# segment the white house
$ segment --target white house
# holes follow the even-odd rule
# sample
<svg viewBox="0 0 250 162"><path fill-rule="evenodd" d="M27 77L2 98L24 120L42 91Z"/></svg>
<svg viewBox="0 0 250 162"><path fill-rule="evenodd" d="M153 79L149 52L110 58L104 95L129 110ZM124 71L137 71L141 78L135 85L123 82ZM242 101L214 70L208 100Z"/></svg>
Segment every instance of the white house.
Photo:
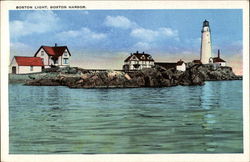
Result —
<svg viewBox="0 0 250 162"><path fill-rule="evenodd" d="M10 72L14 74L21 74L34 73L41 72L44 65L41 58L37 57L30 57L18 56L14 56L11 62L10 67Z"/></svg>
<svg viewBox="0 0 250 162"><path fill-rule="evenodd" d="M176 63L176 70L182 71L186 71L186 65L184 61L180 60Z"/></svg>
<svg viewBox="0 0 250 162"><path fill-rule="evenodd" d="M141 53L138 52L138 51L135 53L131 53L131 55L124 60L124 63L123 68L125 71L134 70L140 70L144 68L152 68L150 67L154 66L154 61L151 55L149 54L143 53L145 52Z"/></svg>
<svg viewBox="0 0 250 162"><path fill-rule="evenodd" d="M57 46L57 44L54 45L56 46L41 46L35 54L34 57L40 57L42 60L45 68L49 68L55 66L61 67L70 66L70 60L71 54L68 49L67 46Z"/></svg>
<svg viewBox="0 0 250 162"><path fill-rule="evenodd" d="M213 58L212 59L212 63L217 66L226 66L226 61L220 58L220 50L218 50L218 56Z"/></svg>

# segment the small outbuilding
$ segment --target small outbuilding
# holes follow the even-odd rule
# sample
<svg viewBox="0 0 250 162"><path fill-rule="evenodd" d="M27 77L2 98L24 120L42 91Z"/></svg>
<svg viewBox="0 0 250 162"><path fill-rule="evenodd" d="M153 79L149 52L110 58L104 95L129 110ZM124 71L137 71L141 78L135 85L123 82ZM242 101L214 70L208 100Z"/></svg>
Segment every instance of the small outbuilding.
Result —
<svg viewBox="0 0 250 162"><path fill-rule="evenodd" d="M32 57L18 56L14 56L11 62L10 67L10 72L14 74L21 74L34 73L41 72L44 66L42 59L39 57Z"/></svg>
<svg viewBox="0 0 250 162"><path fill-rule="evenodd" d="M220 54L220 50L218 50L218 56L213 58L212 59L214 65L221 66L226 66L226 61L222 59L221 60Z"/></svg>
<svg viewBox="0 0 250 162"><path fill-rule="evenodd" d="M176 70L182 71L186 71L186 65L184 61L180 60L176 63Z"/></svg>
<svg viewBox="0 0 250 162"><path fill-rule="evenodd" d="M186 65L184 61L180 60L177 62L155 62L155 65L163 67L167 69L175 68L176 70L181 71L186 71Z"/></svg>

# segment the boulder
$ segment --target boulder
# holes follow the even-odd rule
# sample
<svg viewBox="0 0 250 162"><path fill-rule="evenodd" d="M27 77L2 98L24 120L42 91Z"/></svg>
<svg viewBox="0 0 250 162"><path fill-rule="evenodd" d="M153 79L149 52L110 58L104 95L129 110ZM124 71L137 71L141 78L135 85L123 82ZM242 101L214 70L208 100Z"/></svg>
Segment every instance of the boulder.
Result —
<svg viewBox="0 0 250 162"><path fill-rule="evenodd" d="M231 67L215 67L212 65L200 65L189 63L185 72L176 70L175 68L170 69L166 69L162 67L158 66L151 68L144 69L136 71L125 72L117 71L95 71L87 70L75 67L67 67L59 69L55 68L49 70L40 77L34 77L34 79L27 81L25 85L46 86L60 86L58 85L67 86L73 88L124 88L147 87L165 87L181 85L185 86L194 85L204 85L204 81L217 80L227 80L242 79L242 77L239 77L234 74Z"/></svg>

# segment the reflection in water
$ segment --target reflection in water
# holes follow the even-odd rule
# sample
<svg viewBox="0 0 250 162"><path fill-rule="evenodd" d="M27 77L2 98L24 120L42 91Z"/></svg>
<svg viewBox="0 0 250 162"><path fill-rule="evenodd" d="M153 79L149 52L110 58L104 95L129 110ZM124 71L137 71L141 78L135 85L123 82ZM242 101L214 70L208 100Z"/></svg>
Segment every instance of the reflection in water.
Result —
<svg viewBox="0 0 250 162"><path fill-rule="evenodd" d="M221 82L207 82L205 86L195 86L185 87L181 86L164 88L117 89L70 89L66 87L30 87L19 85L10 85L10 149L10 153L223 153L242 152L242 81L223 81Z"/></svg>
<svg viewBox="0 0 250 162"><path fill-rule="evenodd" d="M206 109L210 109L214 107L213 102L211 102L213 99L214 98L218 97L217 96L217 92L216 94L214 90L213 92L213 88L212 86L214 85L208 84L206 86L202 87L202 91L200 97L201 95L201 108Z"/></svg>

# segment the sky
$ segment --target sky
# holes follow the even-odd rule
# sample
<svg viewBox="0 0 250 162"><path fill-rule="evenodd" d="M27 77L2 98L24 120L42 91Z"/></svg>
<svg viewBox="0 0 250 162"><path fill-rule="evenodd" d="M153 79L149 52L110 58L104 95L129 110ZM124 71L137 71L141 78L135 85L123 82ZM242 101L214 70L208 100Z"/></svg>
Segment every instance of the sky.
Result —
<svg viewBox="0 0 250 162"><path fill-rule="evenodd" d="M200 58L201 32L202 24L205 19L209 21L211 29L212 45L213 56L217 56L217 50L221 49L221 57L226 61L228 65L233 67L234 72L238 74L242 74L242 37L243 33L242 20L242 10L238 9L216 9L210 10L200 9L193 10L167 9L165 10L11 10L9 18L10 28L10 59L14 56L33 56L41 45L54 46L55 42L59 46L67 46L72 55L71 60L71 66L78 66L84 68L113 69L121 69L124 61L130 54L137 51L151 54L155 61L162 62L175 62L181 59L187 62Z"/></svg>

